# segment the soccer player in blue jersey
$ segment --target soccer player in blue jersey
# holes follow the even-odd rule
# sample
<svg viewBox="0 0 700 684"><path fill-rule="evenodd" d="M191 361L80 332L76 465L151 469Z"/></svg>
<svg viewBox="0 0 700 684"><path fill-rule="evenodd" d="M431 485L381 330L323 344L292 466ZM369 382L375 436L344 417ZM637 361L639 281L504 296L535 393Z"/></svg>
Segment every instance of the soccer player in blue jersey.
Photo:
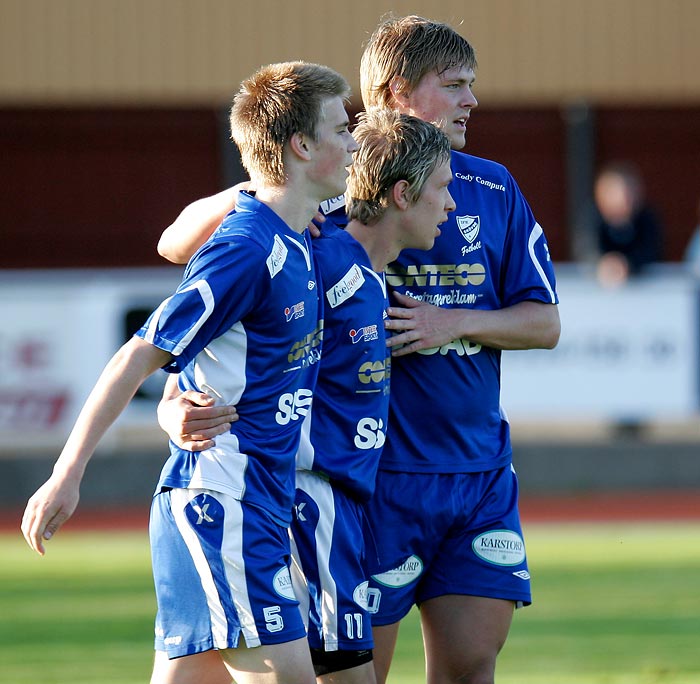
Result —
<svg viewBox="0 0 700 684"><path fill-rule="evenodd" d="M389 343L394 351L389 424L374 496L369 502L369 518L374 527L381 566L370 583L370 592L380 597L373 620L375 670L380 684L386 680L401 620L415 603L420 607L428 684L450 682L493 683L497 656L507 637L515 607L530 603L530 580L518 511L518 494L508 422L500 403L500 358L502 349L552 348L558 341L560 329L554 273L545 236L512 176L503 165L456 151L465 147L467 122L477 102L472 90L477 59L471 45L449 26L412 15L383 21L368 41L361 63L362 96L366 107L385 107L436 123L449 138L453 149L451 193L457 205L430 252L405 250L387 273L398 307L390 307L386 327L394 333ZM193 204L183 215L193 236L231 208L231 190ZM198 428L190 439L211 439L221 428L215 424L231 417L216 415L204 406L187 414L186 425Z"/></svg>
<svg viewBox="0 0 700 684"><path fill-rule="evenodd" d="M231 132L258 193L239 197L238 211L227 218L210 241L195 253L176 292L156 309L135 336L120 349L106 367L84 407L48 481L29 500L21 526L28 544L42 555L45 543L75 510L84 470L103 433L122 411L145 378L159 368L178 374L181 388L203 392L240 407L241 417L213 448L193 453L172 445L152 502L150 530L157 603L156 652L152 683L177 684L228 682L296 684L316 681L304 625L292 586L288 531L295 494L295 460L304 416L308 413L320 361L322 329L319 288L307 227L321 202L343 192L356 144L350 133L344 103L350 93L346 80L331 69L314 64L295 62L265 66L244 82L231 108Z"/></svg>
<svg viewBox="0 0 700 684"><path fill-rule="evenodd" d="M370 613L374 606L373 593L367 590L372 548L365 549L365 529L363 506L374 490L379 457L385 440L389 398L390 357L385 338L384 319L388 303L384 269L404 248L429 249L454 204L447 188L451 180L449 139L432 124L388 110L373 110L363 114L354 134L359 146L348 180L347 207L342 197L322 205L326 213L339 204L344 231L328 220L313 247L324 298L324 328L323 355L312 407L306 419L297 460L295 516L291 527L295 561L300 569L300 595L308 597L309 640L318 681L347 684L374 683ZM172 429L173 439L181 440L182 428L176 415L171 424L163 411L163 427Z"/></svg>
<svg viewBox="0 0 700 684"><path fill-rule="evenodd" d="M296 558L310 599L308 636L319 682L351 683L374 682L370 612L375 608L375 594L367 589L373 552L371 543L365 550L366 527L362 505L373 494L381 450L385 441L389 398L390 357L385 340L384 321L388 304L384 270L403 248L430 249L454 204L447 188L450 182L449 141L436 127L418 119L382 109L366 113L353 133L359 145L348 182L347 223L344 231L328 223L313 245L324 296L324 340L317 389L297 457L296 512L291 529Z"/></svg>
<svg viewBox="0 0 700 684"><path fill-rule="evenodd" d="M369 518L379 527L378 545L383 571L375 574L371 586L382 594L374 619L377 680L384 683L402 619L415 603L420 607L428 684L451 682L488 684L494 681L496 658L508 635L514 607L530 603L530 581L517 505L518 493L507 418L500 404L500 350L554 347L560 330L554 274L544 233L510 173L501 164L453 151L451 191L457 206L430 252L404 251L391 267L387 278L399 307L389 308L394 356L390 417L375 495L370 502ZM470 44L447 25L412 16L384 21L373 33L362 56L360 81L364 105L393 108L436 123L450 139L455 151L465 147L467 122L477 102L472 90L477 59Z"/></svg>

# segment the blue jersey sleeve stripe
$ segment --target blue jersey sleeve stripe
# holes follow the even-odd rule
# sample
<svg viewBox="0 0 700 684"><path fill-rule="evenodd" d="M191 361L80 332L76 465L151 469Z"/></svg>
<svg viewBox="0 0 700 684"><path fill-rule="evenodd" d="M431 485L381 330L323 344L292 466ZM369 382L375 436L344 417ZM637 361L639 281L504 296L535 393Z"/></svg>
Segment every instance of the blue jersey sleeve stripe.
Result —
<svg viewBox="0 0 700 684"><path fill-rule="evenodd" d="M528 242L528 249L532 262L541 278L544 285L549 293L550 299L552 304L556 304L556 296L543 268L536 255L534 250L536 242L544 234L540 224L536 222L530 234Z"/></svg>

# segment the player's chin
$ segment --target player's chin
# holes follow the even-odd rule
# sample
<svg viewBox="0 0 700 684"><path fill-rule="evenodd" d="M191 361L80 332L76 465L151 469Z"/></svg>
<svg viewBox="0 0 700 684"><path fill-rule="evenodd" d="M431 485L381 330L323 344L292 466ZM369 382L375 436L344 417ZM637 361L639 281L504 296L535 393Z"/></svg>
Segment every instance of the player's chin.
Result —
<svg viewBox="0 0 700 684"><path fill-rule="evenodd" d="M466 128L460 128L453 131L449 138L452 149L456 150L460 150L465 147L466 143Z"/></svg>
<svg viewBox="0 0 700 684"><path fill-rule="evenodd" d="M341 174L337 180L337 182L333 184L333 187L329 187L326 193L327 197L324 199L329 199L337 197L344 194L347 188L347 174Z"/></svg>
<svg viewBox="0 0 700 684"><path fill-rule="evenodd" d="M436 234L427 239L426 240L424 244L420 247L420 249L425 250L430 250L434 246L435 240L440 234L439 228L436 232Z"/></svg>

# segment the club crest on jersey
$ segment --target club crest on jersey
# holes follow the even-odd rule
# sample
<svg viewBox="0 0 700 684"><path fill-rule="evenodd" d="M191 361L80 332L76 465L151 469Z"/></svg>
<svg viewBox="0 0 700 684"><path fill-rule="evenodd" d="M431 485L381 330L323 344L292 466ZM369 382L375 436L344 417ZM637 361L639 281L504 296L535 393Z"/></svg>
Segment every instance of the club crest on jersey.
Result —
<svg viewBox="0 0 700 684"><path fill-rule="evenodd" d="M378 326L375 324L356 329L352 329L348 332L353 345L361 341L370 341L377 340L379 336Z"/></svg>
<svg viewBox="0 0 700 684"><path fill-rule="evenodd" d="M360 267L355 263L341 279L326 291L326 297L331 307L335 308L351 297L362 285L365 281L364 275Z"/></svg>
<svg viewBox="0 0 700 684"><path fill-rule="evenodd" d="M288 254L288 249L279 236L275 235L273 247L266 260L266 264L271 277L272 278L282 270Z"/></svg>
<svg viewBox="0 0 700 684"><path fill-rule="evenodd" d="M284 312L287 323L293 319L298 319L304 317L304 302L302 301L290 307L285 307Z"/></svg>
<svg viewBox="0 0 700 684"><path fill-rule="evenodd" d="M465 240L471 244L475 241L479 233L480 227L480 216L475 216L466 215L456 217L457 224L460 231Z"/></svg>

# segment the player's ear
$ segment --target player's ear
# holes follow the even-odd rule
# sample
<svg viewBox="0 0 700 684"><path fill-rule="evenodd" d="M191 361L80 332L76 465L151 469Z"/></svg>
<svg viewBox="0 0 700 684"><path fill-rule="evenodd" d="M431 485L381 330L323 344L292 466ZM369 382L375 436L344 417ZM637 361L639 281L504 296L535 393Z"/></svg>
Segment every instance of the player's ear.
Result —
<svg viewBox="0 0 700 684"><path fill-rule="evenodd" d="M389 90L393 98L398 104L405 105L408 98L408 85L405 79L399 76L394 76L389 83Z"/></svg>
<svg viewBox="0 0 700 684"><path fill-rule="evenodd" d="M397 208L402 211L406 211L411 204L411 200L409 194L410 187L408 181L404 180L399 180L391 187L391 196L394 203Z"/></svg>
<svg viewBox="0 0 700 684"><path fill-rule="evenodd" d="M304 134L297 132L292 135L289 141L290 148L295 155L304 160L309 160L311 156L310 154L308 145Z"/></svg>

